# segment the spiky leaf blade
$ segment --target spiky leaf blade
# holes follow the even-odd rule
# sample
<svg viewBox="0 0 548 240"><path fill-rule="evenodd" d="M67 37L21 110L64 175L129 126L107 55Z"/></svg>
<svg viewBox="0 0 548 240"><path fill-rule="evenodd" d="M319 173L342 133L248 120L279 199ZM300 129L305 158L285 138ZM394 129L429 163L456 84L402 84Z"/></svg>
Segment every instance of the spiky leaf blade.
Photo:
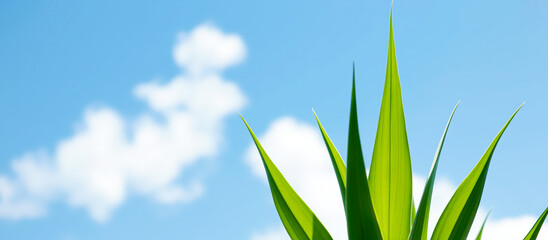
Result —
<svg viewBox="0 0 548 240"><path fill-rule="evenodd" d="M348 147L347 170L346 209L347 224L349 240L362 240L364 239L379 240L383 239L380 230L374 210L371 198L361 146L358 124L357 113L355 87L355 74L353 74L353 78L351 106L349 126Z"/></svg>
<svg viewBox="0 0 548 240"><path fill-rule="evenodd" d="M438 164L438 162L451 121L456 110L460 102L460 100L454 108L446 125L435 154L430 173L426 182L419 205L419 207L415 217L415 221L413 223L411 233L409 237L410 240L426 240L428 232L428 226L430 207L432 195Z"/></svg>
<svg viewBox="0 0 548 240"><path fill-rule="evenodd" d="M498 142L506 129L523 104L514 113L497 135L488 148L480 160L471 172L459 186L441 215L437 223L432 236L432 240L461 239L466 239L478 208L485 183L491 159Z"/></svg>
<svg viewBox="0 0 548 240"><path fill-rule="evenodd" d="M524 239L525 240L536 240L542 226L548 214L548 208L546 208L544 212L541 215L532 228L529 232Z"/></svg>
<svg viewBox="0 0 548 240"><path fill-rule="evenodd" d="M242 116L242 119L248 129L259 152L266 172L272 195L277 211L287 232L292 240L332 240L332 238L326 229L316 216L290 185L279 170L268 156L250 127Z"/></svg>
<svg viewBox="0 0 548 240"><path fill-rule="evenodd" d="M484 220L480 229L476 238L476 240L481 240L482 234L487 220L491 212L492 211L489 211Z"/></svg>
<svg viewBox="0 0 548 240"><path fill-rule="evenodd" d="M346 167L344 162L338 151L323 127L316 113L313 111L319 127L327 149L329 153L336 175L338 181L341 194L344 204L346 205Z"/></svg>
<svg viewBox="0 0 548 240"><path fill-rule="evenodd" d="M412 177L411 162L406 131L400 84L396 60L392 22L392 10L390 16L389 41L387 66L385 84L373 154L369 178L369 182L373 203L382 232L383 238L395 240L407 239L410 234L412 197Z"/></svg>

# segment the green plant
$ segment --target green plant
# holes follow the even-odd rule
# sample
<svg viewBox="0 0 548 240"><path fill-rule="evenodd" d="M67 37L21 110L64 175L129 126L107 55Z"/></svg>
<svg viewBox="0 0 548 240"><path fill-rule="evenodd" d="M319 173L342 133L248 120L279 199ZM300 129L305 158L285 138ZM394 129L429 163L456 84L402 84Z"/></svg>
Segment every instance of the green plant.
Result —
<svg viewBox="0 0 548 240"><path fill-rule="evenodd" d="M451 114L440 141L416 212L412 197L412 174L411 165L395 51L391 11L390 20L388 58L385 84L369 176L366 173L359 135L356 104L355 79L353 74L349 129L347 167L315 113L316 119L330 156L338 181L346 215L348 235L350 240L374 239L399 239L422 240L426 239L430 205L439 158L450 123L458 104ZM520 106L497 135L475 167L458 188L445 208L437 223L431 238L435 240L458 239L466 239L479 206L492 155L499 140L509 124L519 110ZM311 239L317 240L332 239L329 233L316 216L288 183L282 174L270 159L246 121L242 117L260 153L266 172L273 199L278 213L287 232L292 239L300 240ZM548 207L542 214L525 239L535 239L548 213ZM484 226L476 238L480 239Z"/></svg>

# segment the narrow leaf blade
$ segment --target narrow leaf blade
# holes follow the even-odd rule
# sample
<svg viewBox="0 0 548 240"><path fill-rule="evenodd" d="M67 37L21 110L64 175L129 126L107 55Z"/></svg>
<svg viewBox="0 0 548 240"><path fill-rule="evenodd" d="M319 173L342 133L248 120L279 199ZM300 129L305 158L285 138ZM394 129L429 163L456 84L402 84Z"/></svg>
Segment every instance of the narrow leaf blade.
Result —
<svg viewBox="0 0 548 240"><path fill-rule="evenodd" d="M390 16L389 45L385 85L371 165L369 180L373 202L384 239L407 239L410 234L412 198L412 176L411 163L406 130L399 77L397 67L391 12Z"/></svg>
<svg viewBox="0 0 548 240"><path fill-rule="evenodd" d="M323 138L331 159L336 175L338 181L341 194L344 203L346 206L346 172L346 168L345 164L336 148L323 127L316 113L313 111L319 127Z"/></svg>
<svg viewBox="0 0 548 240"><path fill-rule="evenodd" d="M489 211L484 220L480 229L476 238L476 240L481 240L482 235L483 231L484 228L487 220L491 212L492 211Z"/></svg>
<svg viewBox="0 0 548 240"><path fill-rule="evenodd" d="M542 226L548 214L548 208L546 208L534 225L530 231L526 236L524 239L525 240L536 240Z"/></svg>
<svg viewBox="0 0 548 240"><path fill-rule="evenodd" d="M358 126L356 102L355 85L355 75L353 80L351 106L349 126L348 147L347 170L346 210L346 212L349 240L360 240L367 239L378 240L383 239L380 230L374 210L369 189L366 172L361 145Z"/></svg>
<svg viewBox="0 0 548 240"><path fill-rule="evenodd" d="M501 130L492 142L483 156L474 168L457 189L439 219L434 230L432 237L433 240L444 239L466 239L478 208L485 183L491 159L498 142L506 129L523 104L514 112L514 113Z"/></svg>
<svg viewBox="0 0 548 240"><path fill-rule="evenodd" d="M268 156L250 127L242 116L242 119L248 129L259 152L266 171L272 195L277 211L288 234L294 240L333 240L327 230L312 211L293 189L286 180L282 174Z"/></svg>
<svg viewBox="0 0 548 240"><path fill-rule="evenodd" d="M451 121L456 110L460 102L460 100L454 108L447 123L435 154L434 159L429 176L426 182L422 196L420 201L418 210L415 217L415 221L413 223L411 233L409 239L412 240L427 240L429 215L432 194L438 165L438 162Z"/></svg>

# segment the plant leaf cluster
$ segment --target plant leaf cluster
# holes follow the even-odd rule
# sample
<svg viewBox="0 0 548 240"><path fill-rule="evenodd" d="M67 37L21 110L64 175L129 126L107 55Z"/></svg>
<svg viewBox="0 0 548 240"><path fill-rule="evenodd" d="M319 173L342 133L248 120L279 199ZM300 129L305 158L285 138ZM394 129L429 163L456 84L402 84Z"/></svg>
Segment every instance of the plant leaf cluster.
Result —
<svg viewBox="0 0 548 240"><path fill-rule="evenodd" d="M365 239L378 240L427 240L429 214L437 168L447 132L458 104L453 109L438 145L430 171L417 210L412 198L412 168L405 122L400 83L396 59L391 10L390 17L388 54L385 84L369 175L367 175L359 133L355 81L355 72L353 72L346 165L314 111L315 116L333 165L344 205L349 240L361 240ZM477 164L456 190L437 222L431 240L466 239L478 210L492 157L496 147L505 130L521 107L520 106L501 129ZM328 240L332 238L328 231L312 211L293 189L269 157L248 124L242 117L256 145L262 159L275 205L281 220L292 240ZM535 240L548 213L547 208L524 239ZM486 217L476 239L481 239Z"/></svg>

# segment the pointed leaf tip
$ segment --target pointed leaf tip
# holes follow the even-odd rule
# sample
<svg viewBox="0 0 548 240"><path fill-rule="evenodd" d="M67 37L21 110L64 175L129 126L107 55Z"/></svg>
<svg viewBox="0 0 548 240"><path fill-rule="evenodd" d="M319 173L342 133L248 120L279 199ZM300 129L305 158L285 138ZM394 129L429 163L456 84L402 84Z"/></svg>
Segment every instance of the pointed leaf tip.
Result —
<svg viewBox="0 0 548 240"><path fill-rule="evenodd" d="M548 207L547 207L538 219L530 231L526 236L524 239L525 240L536 240L544 222L548 214Z"/></svg>
<svg viewBox="0 0 548 240"><path fill-rule="evenodd" d="M348 137L347 177L346 184L345 210L346 214L349 240L376 239L382 239L382 235L373 206L366 173L359 133L356 102L355 83L355 72L353 71L353 78L351 102L350 113Z"/></svg>
<svg viewBox="0 0 548 240"><path fill-rule="evenodd" d="M386 75L377 131L369 175L369 183L373 202L383 237L387 239L401 239L408 238L411 229L412 199L412 176L411 163L405 121L400 82L397 65L391 14L390 19Z"/></svg>
<svg viewBox="0 0 548 240"><path fill-rule="evenodd" d="M484 220L476 238L476 240L481 240L482 234L487 220L492 210L491 208L487 214Z"/></svg>
<svg viewBox="0 0 548 240"><path fill-rule="evenodd" d="M313 110L317 123L319 127L325 144L331 159L332 163L337 178L343 202L346 208L346 180L347 172L345 164L341 156L323 127L317 115Z"/></svg>
<svg viewBox="0 0 548 240"><path fill-rule="evenodd" d="M455 106L452 112L446 125L443 133L437 148L429 175L424 187L423 193L420 201L418 210L414 221L412 225L411 233L409 239L412 240L427 240L428 227L431 199L433 191L437 168L439 160L446 136L447 133L454 114L460 102L460 100Z"/></svg>
<svg viewBox="0 0 548 240"><path fill-rule="evenodd" d="M293 189L279 170L268 156L250 127L242 116L242 119L247 127L260 154L267 177L276 209L281 220L288 234L292 240L333 240L327 230L312 211Z"/></svg>
<svg viewBox="0 0 548 240"><path fill-rule="evenodd" d="M475 167L459 186L453 195L451 199L445 208L437 223L432 236L432 240L447 239L465 239L468 235L479 206L492 156L500 139L512 120L523 105L521 105L514 113L499 132Z"/></svg>

